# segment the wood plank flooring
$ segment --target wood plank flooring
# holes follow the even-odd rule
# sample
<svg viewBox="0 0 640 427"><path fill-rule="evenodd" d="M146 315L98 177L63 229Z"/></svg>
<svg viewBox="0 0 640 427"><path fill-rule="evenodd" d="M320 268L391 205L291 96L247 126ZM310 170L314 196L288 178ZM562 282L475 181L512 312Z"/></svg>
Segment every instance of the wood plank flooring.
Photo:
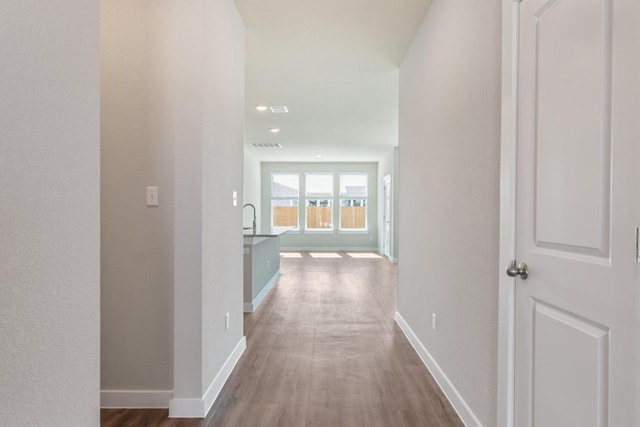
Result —
<svg viewBox="0 0 640 427"><path fill-rule="evenodd" d="M139 426L185 427L295 427L299 426L356 427L362 426L399 427L443 427L463 425L393 319L396 308L396 267L383 258L354 258L340 251L339 258L314 258L312 254L303 252L298 259L286 253L281 260L282 277L255 313L245 315L246 350L206 419L167 419L167 410L101 410L102 427Z"/></svg>

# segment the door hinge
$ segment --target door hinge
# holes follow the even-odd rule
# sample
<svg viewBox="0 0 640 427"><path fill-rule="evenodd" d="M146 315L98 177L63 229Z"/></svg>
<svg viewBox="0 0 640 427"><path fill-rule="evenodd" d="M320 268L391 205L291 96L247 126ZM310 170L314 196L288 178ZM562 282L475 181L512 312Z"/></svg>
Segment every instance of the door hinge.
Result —
<svg viewBox="0 0 640 427"><path fill-rule="evenodd" d="M640 264L640 227L636 227L635 232L635 260L636 264Z"/></svg>

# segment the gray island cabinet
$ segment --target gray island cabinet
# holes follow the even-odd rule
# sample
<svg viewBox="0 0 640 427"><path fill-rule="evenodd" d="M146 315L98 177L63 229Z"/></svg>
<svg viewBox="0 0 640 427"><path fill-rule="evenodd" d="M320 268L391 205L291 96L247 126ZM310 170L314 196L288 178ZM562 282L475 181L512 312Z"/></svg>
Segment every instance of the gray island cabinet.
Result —
<svg viewBox="0 0 640 427"><path fill-rule="evenodd" d="M282 228L274 228L265 233L259 231L245 230L243 235L244 243L244 312L254 312L280 277L280 236L290 230L290 228L280 227Z"/></svg>

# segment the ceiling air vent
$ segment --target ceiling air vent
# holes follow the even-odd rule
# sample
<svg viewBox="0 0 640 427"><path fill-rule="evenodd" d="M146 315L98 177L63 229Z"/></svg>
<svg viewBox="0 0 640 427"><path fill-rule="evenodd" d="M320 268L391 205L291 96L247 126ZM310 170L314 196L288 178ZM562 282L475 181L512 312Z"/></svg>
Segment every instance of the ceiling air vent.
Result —
<svg viewBox="0 0 640 427"><path fill-rule="evenodd" d="M287 113L289 112L287 107L285 106L270 106L269 108L272 113Z"/></svg>
<svg viewBox="0 0 640 427"><path fill-rule="evenodd" d="M278 143L253 143L251 144L253 147L260 148L282 148L282 145Z"/></svg>

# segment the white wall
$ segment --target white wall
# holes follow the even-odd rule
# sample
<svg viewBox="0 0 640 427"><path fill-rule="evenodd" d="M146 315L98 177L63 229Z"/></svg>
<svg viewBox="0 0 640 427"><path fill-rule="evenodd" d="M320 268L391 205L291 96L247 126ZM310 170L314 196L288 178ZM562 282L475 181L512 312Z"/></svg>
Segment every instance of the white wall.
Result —
<svg viewBox="0 0 640 427"><path fill-rule="evenodd" d="M299 221L300 231L291 231L281 236L281 249L286 250L371 250L376 251L378 246L378 164L369 162L338 163L326 162L305 163L291 162L262 162L262 223L269 228L271 223L271 173L299 173L301 177L301 187L300 216ZM334 230L326 232L304 232L304 172L325 173L368 173L368 183L367 220L368 230L364 232L338 231L339 222L338 207L334 207ZM339 179L337 174L334 178L334 196L339 188Z"/></svg>
<svg viewBox="0 0 640 427"><path fill-rule="evenodd" d="M0 31L1 60L0 73L0 255L0 424L10 426L99 426L99 421L99 185L99 2L57 1L55 7L40 1L14 1L0 0Z"/></svg>
<svg viewBox="0 0 640 427"><path fill-rule="evenodd" d="M244 27L233 0L204 0L204 40L202 48L203 64L203 117L202 121L203 173L203 291L202 300L203 322L203 395L243 336L243 258L242 215L243 163L244 138L245 60ZM230 331L225 332L225 312L231 315ZM232 191L238 192L238 207L232 207Z"/></svg>
<svg viewBox="0 0 640 427"><path fill-rule="evenodd" d="M163 30L147 0L102 0L101 5L101 199L102 203L101 228L102 241L101 298L101 386L105 404L118 404L109 400L109 394L119 390L169 390L173 389L173 188L173 145L166 137L161 138L157 129L165 119L157 114L162 84L157 75L161 64L151 44L157 38L150 36ZM159 186L159 207L145 207L145 187Z"/></svg>
<svg viewBox="0 0 640 427"><path fill-rule="evenodd" d="M500 98L500 1L474 2L458 0L435 0L402 65L400 76L400 123L399 184L400 244L398 310L481 423L486 426L496 425L496 406L498 283L499 187ZM430 328L432 311L438 314L438 331Z"/></svg>
<svg viewBox="0 0 640 427"><path fill-rule="evenodd" d="M200 409L208 410L219 384L213 382L217 374L228 367L225 363L236 347L243 342L242 209L244 102L244 27L232 0L175 0L173 10L176 34L175 41L176 62L175 141L175 216L174 395L170 408L171 416L199 415ZM238 206L232 206L232 191L238 191ZM230 313L230 330L225 332L225 313Z"/></svg>
<svg viewBox="0 0 640 427"><path fill-rule="evenodd" d="M256 209L256 219L257 227L260 231L262 224L262 220L261 215L262 211L261 200L261 165L260 161L250 154L246 152L244 154L244 171L243 194L243 204L250 203L254 205ZM244 227L252 227L253 213L252 208L248 207L243 210L243 223Z"/></svg>
<svg viewBox="0 0 640 427"><path fill-rule="evenodd" d="M243 344L242 203L244 104L244 28L232 0L174 0L148 1L103 0L103 60L103 238L103 400L111 406L171 406L171 416L203 416L223 383L230 366L227 360ZM145 186L159 186L159 207L145 207ZM232 206L232 191L238 191L238 206ZM225 313L230 315L230 329L225 332Z"/></svg>

